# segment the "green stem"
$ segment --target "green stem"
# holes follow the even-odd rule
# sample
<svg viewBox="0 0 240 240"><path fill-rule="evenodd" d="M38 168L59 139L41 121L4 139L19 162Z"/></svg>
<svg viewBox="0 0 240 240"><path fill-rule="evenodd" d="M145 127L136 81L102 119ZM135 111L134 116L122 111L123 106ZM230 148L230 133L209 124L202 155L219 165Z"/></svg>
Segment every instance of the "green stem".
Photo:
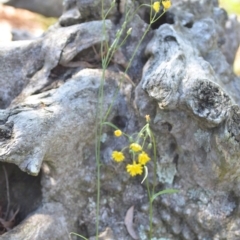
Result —
<svg viewBox="0 0 240 240"><path fill-rule="evenodd" d="M152 197L155 193L156 182L157 174L157 154L156 145L156 141L153 133L152 132L151 130L151 139L153 143L154 160L154 165L153 180L153 184L152 193Z"/></svg>
<svg viewBox="0 0 240 240"><path fill-rule="evenodd" d="M118 43L122 34L126 28L127 24L128 14L129 16L130 12L129 10L126 15L125 20L122 26L121 27L119 34L118 33L117 37L112 44L110 48L110 51L108 51L107 55L108 59L107 64L108 66L115 53L123 44L126 40L129 35L126 35L123 41L118 45Z"/></svg>
<svg viewBox="0 0 240 240"><path fill-rule="evenodd" d="M103 124L102 126L103 118L103 103L104 89L104 85L105 75L106 69L104 68L102 72L101 82L99 91L98 104L98 109L100 120L97 116L96 121L97 121L96 126L97 126L96 133L96 142L95 153L97 172L97 197L96 216L96 239L98 240L99 226L99 218L100 198L100 191L101 187L100 176L100 172L101 162L100 155L101 139ZM99 123L98 121L100 121L100 125Z"/></svg>
<svg viewBox="0 0 240 240"><path fill-rule="evenodd" d="M100 200L100 191L101 187L100 176L100 166L101 168L100 161L100 155L101 137L102 133L103 107L103 94L105 77L106 65L106 58L105 60L103 56L104 48L104 43L102 40L101 45L102 66L102 68L103 68L100 85L98 96L98 102L97 109L96 114L97 112L96 119L96 129L95 140L96 138L95 149L96 168L97 174L97 193L96 214L96 240L98 240L99 232L99 220ZM104 12L103 7L103 0L101 1L103 25L102 28L103 35L105 38L106 34L106 28ZM100 125L99 123L100 120Z"/></svg>
<svg viewBox="0 0 240 240"><path fill-rule="evenodd" d="M156 143L154 135L150 129L150 137L153 144L154 160L153 178L153 184L151 194L150 192L148 182L147 183L149 199L149 217L150 225L149 238L150 240L152 236L153 220L153 205L152 196L154 196L155 192L156 183L157 167L157 158Z"/></svg>
<svg viewBox="0 0 240 240"><path fill-rule="evenodd" d="M89 240L83 236L79 234L77 234L73 232L72 232L68 234L71 235L69 236L73 235L77 236L85 240Z"/></svg>
<svg viewBox="0 0 240 240"><path fill-rule="evenodd" d="M145 141L146 143L147 136L145 134L142 145L142 149L144 149Z"/></svg>
<svg viewBox="0 0 240 240"><path fill-rule="evenodd" d="M146 182L147 189L149 201L149 229L150 227L149 232L149 239L151 240L152 234L152 224L153 220L152 222L153 216L153 204L151 200L151 193L149 185L148 179L147 177Z"/></svg>
<svg viewBox="0 0 240 240"><path fill-rule="evenodd" d="M140 45L148 32L150 30L151 26L152 25L148 25L148 26L146 30L142 36L135 49L134 50L132 57L131 57L129 62L124 72L124 74L126 74L131 65L134 58ZM123 81L123 78L121 78L119 85L114 94L112 103L111 104L107 111L106 115L105 116L104 120L106 120L113 106L113 104L116 98L120 88Z"/></svg>
<svg viewBox="0 0 240 240"><path fill-rule="evenodd" d="M129 61L127 66L124 72L124 74L126 74L131 65L134 58L136 54L139 47L146 35L149 31L151 27L152 23L153 23L161 17L165 12L164 12L156 19L155 20L156 14L156 12L152 19L150 19L150 23L145 31L133 52L132 56ZM104 120L105 122L107 118L110 113L111 110L114 102L116 98L122 83L123 79L122 77L119 84L119 85L114 94L112 103L111 104L107 111L106 115L105 116ZM141 6L143 6L146 4L143 4L139 6L130 19L132 19L137 10L139 10ZM151 8L151 12L150 17L152 16L152 6ZM151 1L151 7L152 5L152 0Z"/></svg>
<svg viewBox="0 0 240 240"><path fill-rule="evenodd" d="M116 43L111 50L107 49L107 54L104 58L104 42L101 42L102 69L102 74L101 81L98 96L98 100L96 120L96 131L95 156L96 160L97 182L97 195L96 218L96 239L98 240L99 230L99 221L100 199L100 195L101 183L100 179L101 169L100 149L101 145L101 139L103 124L106 120L112 108L124 78L121 78L119 85L114 94L113 99L108 109L107 108L107 113L103 117L103 110L104 90L104 86L106 70L110 60L117 48L117 44L119 40L120 36L116 39ZM146 35L150 29L156 15L156 13L151 21L143 35L137 45L129 61L124 73L126 74L131 65L139 47ZM152 234L152 217L153 213L152 208L151 194L148 181L147 182L148 195L150 204L149 208L150 226L150 239ZM104 9L103 5L105 0L102 0L101 3L102 18L103 22L102 32L104 37L106 37L106 25L105 23L106 15L104 15ZM153 187L152 194L154 194L155 186L156 172L156 168L155 167L154 173L154 182ZM156 145L154 139L154 158L156 160ZM154 166L156 167L156 161L155 161ZM151 9L151 17L152 15L152 7ZM152 6L152 0L151 1Z"/></svg>

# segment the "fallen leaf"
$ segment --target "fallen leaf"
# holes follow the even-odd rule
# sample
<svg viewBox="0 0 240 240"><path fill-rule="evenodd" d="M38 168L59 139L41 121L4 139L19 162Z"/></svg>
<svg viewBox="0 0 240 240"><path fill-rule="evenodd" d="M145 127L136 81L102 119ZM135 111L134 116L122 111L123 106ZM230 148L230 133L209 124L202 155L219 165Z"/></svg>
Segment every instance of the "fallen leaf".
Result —
<svg viewBox="0 0 240 240"><path fill-rule="evenodd" d="M120 72L118 73L122 76L126 78L125 79L129 82L135 87L136 85L135 84L127 74L122 72Z"/></svg>
<svg viewBox="0 0 240 240"><path fill-rule="evenodd" d="M114 57L113 59L114 63L116 63L123 67L125 69L126 69L128 65L128 61L127 60L122 52L123 51L118 50L114 53Z"/></svg>
<svg viewBox="0 0 240 240"><path fill-rule="evenodd" d="M3 228L7 230L12 229L14 225L14 221L5 221L4 219L0 218L0 223L3 227Z"/></svg>
<svg viewBox="0 0 240 240"><path fill-rule="evenodd" d="M0 235L1 235L6 232L12 229L15 225L15 220L17 213L18 215L19 209L19 208L14 212L11 210L9 215L9 219L7 220L3 218L0 217ZM0 210L1 212L1 207Z"/></svg>
<svg viewBox="0 0 240 240"><path fill-rule="evenodd" d="M126 226L128 232L132 238L137 240L138 239L139 239L134 229L133 223L134 207L135 206L131 206L128 210L126 214L124 222Z"/></svg>

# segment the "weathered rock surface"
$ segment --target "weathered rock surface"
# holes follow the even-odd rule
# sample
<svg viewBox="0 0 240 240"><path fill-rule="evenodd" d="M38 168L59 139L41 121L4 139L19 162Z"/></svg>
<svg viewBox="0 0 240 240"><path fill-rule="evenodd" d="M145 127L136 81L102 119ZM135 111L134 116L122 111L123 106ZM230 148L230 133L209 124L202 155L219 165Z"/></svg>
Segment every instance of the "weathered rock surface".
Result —
<svg viewBox="0 0 240 240"><path fill-rule="evenodd" d="M100 20L102 19L101 10L102 1L100 0L64 0L63 3L63 13L59 20L60 24L63 26L67 26L91 20ZM105 0L107 1L103 1L103 9L105 13L111 8L112 1L110 0ZM117 13L117 7L114 7L109 13L111 17L112 16Z"/></svg>
<svg viewBox="0 0 240 240"><path fill-rule="evenodd" d="M62 13L62 0L50 0L46 1L36 0L1 0L0 3L2 2L6 4L7 5L13 6L17 8L20 8L29 10L43 15L49 17L59 17Z"/></svg>
<svg viewBox="0 0 240 240"><path fill-rule="evenodd" d="M3 108L7 107L14 98L21 93L20 99L41 90L52 82L51 72L58 64L65 65L68 63L82 51L89 48L95 44L99 44L101 40L105 40L101 35L101 30L102 22L91 22L73 26L66 28L60 28L53 31L49 31L46 36L35 40L23 41L24 42L19 41L15 42L10 45L2 44L0 46L1 58L0 63L1 77L0 82L1 86L0 93L1 98L0 101L0 107ZM109 30L112 25L108 21L106 25ZM15 66L10 72L9 70L8 65ZM81 62L84 65L81 61L79 65L81 68Z"/></svg>
<svg viewBox="0 0 240 240"><path fill-rule="evenodd" d="M155 134L157 145L157 173L158 181L156 189L175 188L180 190L178 194L164 195L156 199L154 204L153 239L215 240L222 239L236 240L240 238L239 228L240 220L239 210L240 142L240 81L232 74L231 57L234 52L235 46L228 50L221 43L228 42L230 36L225 34L227 17L225 12L217 7L216 1L191 1L186 2L176 1L168 14L171 18L165 16L165 23L159 22L159 27L149 33L139 49L145 49L145 58L143 51L139 51L127 78L120 84L123 78L122 70L132 53L146 26L145 22L137 15L128 26L133 28L133 33L126 46L122 47L119 54L127 57L122 61L112 61L106 73L104 84L103 112L107 112L117 88L120 89L107 120L115 124L121 129L129 134L139 131L143 124L146 113L152 117L151 126ZM103 39L101 32L103 21L91 21L100 18L84 10L85 1L65 1L65 15L69 10L77 12L91 22L82 23L70 14L61 19L59 26L55 26L41 38L37 40L15 43L2 47L0 54L1 77L0 146L0 158L2 162L14 163L23 171L35 176L41 172L41 202L36 210L11 231L1 236L0 240L29 239L69 239L69 232L77 232L94 240L96 215L96 187L95 136L98 94L102 75L100 59L93 46L98 50L101 41L111 41L122 19L118 23L106 21L108 35ZM104 127L101 149L101 183L100 220L99 229L102 234L99 239L108 239L127 240L131 238L124 225L124 218L127 211L131 206L135 205L135 231L142 240L148 239L147 232L149 228L147 191L145 186L140 184L141 178L132 179L126 172L124 165L118 165L111 160L112 150L121 149L129 143L123 138L114 138L111 127ZM149 167L149 182L152 183L151 173L154 166L152 161ZM99 8L90 4L91 12L100 13ZM135 89L130 82L129 78L137 84Z"/></svg>

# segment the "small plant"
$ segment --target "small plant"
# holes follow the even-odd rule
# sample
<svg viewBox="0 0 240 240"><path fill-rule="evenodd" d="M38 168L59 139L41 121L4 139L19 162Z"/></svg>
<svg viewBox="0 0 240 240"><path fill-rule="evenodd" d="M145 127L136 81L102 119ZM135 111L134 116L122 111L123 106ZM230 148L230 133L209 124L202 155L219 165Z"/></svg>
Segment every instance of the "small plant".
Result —
<svg viewBox="0 0 240 240"><path fill-rule="evenodd" d="M147 153L151 148L153 141L152 137L153 137L152 133L149 126L150 118L147 114L146 118L147 122L146 124L140 131L137 135L135 134L131 136L127 135L129 134L124 133L120 130L119 129L115 130L114 134L117 138L123 135L128 138L129 142L129 145L125 147L120 151L113 151L112 156L112 158L115 162L120 163L124 161L126 159L124 153L128 150L131 155L132 162L127 164L126 167L126 171L133 177L137 175L142 175L145 168L145 176L147 173L147 163L151 160L148 153ZM115 126L110 123L105 123L115 128L117 127ZM134 135L136 136L134 139ZM148 141L149 143L146 142Z"/></svg>
<svg viewBox="0 0 240 240"><path fill-rule="evenodd" d="M171 189L166 189L162 191L155 193L156 179L157 160L156 151L156 144L155 140L154 135L150 127L150 119L149 115L146 115L146 124L137 134L129 135L124 133L120 130L114 125L108 122L104 123L114 128L115 128L114 134L117 138L123 136L128 137L129 145L125 147L120 151L112 151L112 158L117 164L121 163L126 162L127 156L126 158L124 154L127 150L130 154L131 162L126 164L126 171L130 176L134 177L138 175L142 175L144 172L144 177L141 183L142 185L146 179L146 185L148 193L149 203L149 220L150 224L149 239L151 239L152 235L152 229L153 207L153 203L155 199L159 196L163 194L168 194L177 193L179 190ZM149 151L153 150L153 159L154 163L153 174L153 183L151 189L148 180L148 168L147 163L151 160Z"/></svg>
<svg viewBox="0 0 240 240"><path fill-rule="evenodd" d="M140 39L126 67L123 76L127 73L138 50L141 43L151 28L151 25L159 19L171 6L171 0L162 0L153 2L152 0L150 4L141 4L133 13L131 8L126 10L124 21L120 29L116 33L115 38L109 47L107 42L101 42L102 74L98 97L96 129L96 143L95 147L96 163L96 174L97 172L96 180L97 184L96 225L96 240L99 236L99 218L100 196L101 184L100 180L101 174L101 161L100 156L101 142L101 138L103 131L103 125L109 125L115 129L114 134L117 137L126 136L130 144L120 151L112 151L112 158L117 164L121 164L130 159L132 160L126 164L126 172L132 177L145 173L141 183L146 182L150 206L149 211L150 226L149 239L151 239L152 231L152 214L153 216L152 208L154 199L162 194L172 193L176 193L178 190L170 189L164 190L155 194L156 176L156 145L154 136L150 128L150 117L146 115L146 124L137 134L130 136L119 129L111 123L106 122L122 83L123 79L119 82L119 87L116 91L109 108L105 114L103 114L104 88L103 88L105 80L106 71L115 53L120 47L124 45L127 39L131 34L132 28L127 29L128 24L143 5L150 8L150 23ZM153 159L154 163L153 178L153 184L151 190L148 181L148 167L147 165L151 160L149 151L153 150ZM105 21L109 13L115 5L115 1L113 1L109 10L105 14L103 8L104 0L102 0L102 20L104 21L102 32L105 37L106 31ZM127 149L131 156L130 158L125 157ZM69 233L80 237L85 240L85 237L74 233ZM161 14L158 14L161 9L163 10Z"/></svg>

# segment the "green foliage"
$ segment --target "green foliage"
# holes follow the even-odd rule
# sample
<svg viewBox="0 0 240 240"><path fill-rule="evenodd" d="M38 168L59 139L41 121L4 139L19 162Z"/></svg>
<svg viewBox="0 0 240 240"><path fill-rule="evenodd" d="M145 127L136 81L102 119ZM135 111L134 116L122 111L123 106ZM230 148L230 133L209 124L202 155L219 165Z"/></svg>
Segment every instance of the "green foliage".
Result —
<svg viewBox="0 0 240 240"><path fill-rule="evenodd" d="M74 235L79 237L85 240L89 240L83 236L73 232L72 231L69 235L69 236Z"/></svg>
<svg viewBox="0 0 240 240"><path fill-rule="evenodd" d="M152 202L159 196L165 194L169 194L178 193L179 191L180 190L172 189L166 189L162 191L160 191L152 196L150 200Z"/></svg>

